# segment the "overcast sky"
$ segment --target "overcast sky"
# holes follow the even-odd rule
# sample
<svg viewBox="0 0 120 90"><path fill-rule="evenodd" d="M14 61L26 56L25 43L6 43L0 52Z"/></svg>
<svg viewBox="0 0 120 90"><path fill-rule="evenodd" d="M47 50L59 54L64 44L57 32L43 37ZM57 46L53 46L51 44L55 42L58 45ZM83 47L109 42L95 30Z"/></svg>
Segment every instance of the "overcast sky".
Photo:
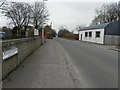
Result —
<svg viewBox="0 0 120 90"><path fill-rule="evenodd" d="M81 25L89 25L94 17L95 15L95 9L101 7L104 3L117 2L120 0L48 0L47 2L46 0L46 5L48 9L50 15L49 18L50 19L48 23L49 25L52 21L52 27L57 31L58 31L60 26L63 25L67 26L68 31L69 30L71 30L75 29L76 26ZM1 23L0 21L0 26L3 26L7 24L8 25L5 18L4 20L3 17L1 17L2 19L1 20L0 18ZM28 2L41 1L43 0L19 0L22 2ZM14 1L20 1L18 0L11 0Z"/></svg>

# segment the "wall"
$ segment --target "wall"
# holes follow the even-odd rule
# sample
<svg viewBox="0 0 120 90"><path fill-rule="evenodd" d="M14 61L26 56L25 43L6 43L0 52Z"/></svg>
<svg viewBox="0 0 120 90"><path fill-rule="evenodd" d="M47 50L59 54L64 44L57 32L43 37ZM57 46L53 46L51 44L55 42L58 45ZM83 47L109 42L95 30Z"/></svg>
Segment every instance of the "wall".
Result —
<svg viewBox="0 0 120 90"><path fill-rule="evenodd" d="M41 38L35 37L37 38L28 38L18 39L3 41L2 44L2 52L9 50L14 47L17 47L18 49L18 54L15 55L5 60L2 60L2 78L4 78L18 66L19 66L20 63L24 61L22 60L24 60L32 53L38 48L40 47L41 43Z"/></svg>
<svg viewBox="0 0 120 90"><path fill-rule="evenodd" d="M114 35L105 35L105 44L108 45L120 45L120 36Z"/></svg>
<svg viewBox="0 0 120 90"><path fill-rule="evenodd" d="M79 40L91 42L95 43L104 44L104 29L95 29L93 30L88 30L80 31L79 34ZM88 36L90 31L92 31L92 37L87 36L89 37L85 37L85 32L88 32ZM96 38L96 31L100 31L101 32L100 37L101 38ZM82 37L81 39L81 35L82 33Z"/></svg>

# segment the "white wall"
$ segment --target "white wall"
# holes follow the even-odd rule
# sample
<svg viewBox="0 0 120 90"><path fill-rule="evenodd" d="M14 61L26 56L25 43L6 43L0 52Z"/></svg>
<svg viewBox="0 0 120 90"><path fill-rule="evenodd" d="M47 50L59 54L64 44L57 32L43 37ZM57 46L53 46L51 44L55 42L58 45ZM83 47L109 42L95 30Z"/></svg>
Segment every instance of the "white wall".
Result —
<svg viewBox="0 0 120 90"><path fill-rule="evenodd" d="M79 40L83 39L81 40L83 41L94 42L95 43L104 44L104 29L96 29L92 30L87 30L81 31L79 33ZM100 31L100 37L96 37L96 31ZM89 32L91 31L92 33L92 37L89 37ZM88 32L88 37L85 37L85 32ZM81 39L81 35L82 33L82 37Z"/></svg>

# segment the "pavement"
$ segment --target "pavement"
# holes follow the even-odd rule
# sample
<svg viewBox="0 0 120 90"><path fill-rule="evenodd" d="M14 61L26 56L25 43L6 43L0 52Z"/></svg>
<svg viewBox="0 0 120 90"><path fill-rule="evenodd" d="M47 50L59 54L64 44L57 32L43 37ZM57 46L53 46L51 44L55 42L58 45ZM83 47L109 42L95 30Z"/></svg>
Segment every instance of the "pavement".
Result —
<svg viewBox="0 0 120 90"><path fill-rule="evenodd" d="M81 87L80 82L77 78L77 76L71 64L69 59L66 54L66 53L60 45L54 40L46 40L48 41L35 52L30 56L22 63L18 69L11 73L3 82L3 88L76 88Z"/></svg>

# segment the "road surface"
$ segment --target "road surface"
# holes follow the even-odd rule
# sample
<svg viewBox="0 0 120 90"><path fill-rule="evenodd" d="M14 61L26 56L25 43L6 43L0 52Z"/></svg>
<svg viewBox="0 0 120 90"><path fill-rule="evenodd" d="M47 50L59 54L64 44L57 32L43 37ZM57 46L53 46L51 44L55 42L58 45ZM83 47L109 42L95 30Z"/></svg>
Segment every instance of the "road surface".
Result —
<svg viewBox="0 0 120 90"><path fill-rule="evenodd" d="M66 53L69 57L71 61L75 71L79 80L82 85L82 88L118 88L118 52L116 51L111 50L105 46L94 44L82 42L69 40L64 39L54 38L54 40L58 42L63 48Z"/></svg>

